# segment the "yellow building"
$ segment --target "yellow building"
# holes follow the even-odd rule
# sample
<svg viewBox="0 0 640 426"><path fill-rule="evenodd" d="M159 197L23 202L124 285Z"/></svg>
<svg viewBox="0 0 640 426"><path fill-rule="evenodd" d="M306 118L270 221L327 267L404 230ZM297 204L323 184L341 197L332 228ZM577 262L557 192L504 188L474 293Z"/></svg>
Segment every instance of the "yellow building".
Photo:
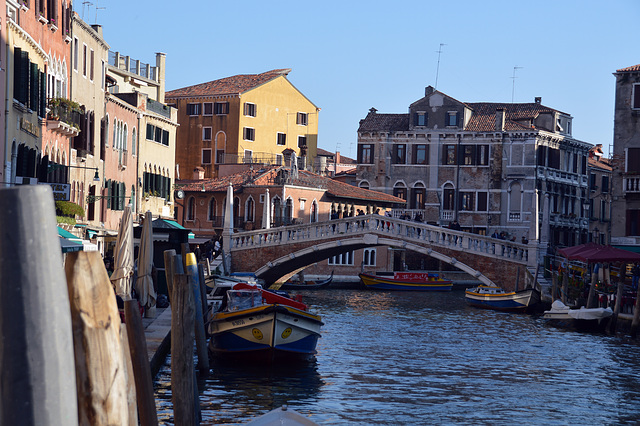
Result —
<svg viewBox="0 0 640 426"><path fill-rule="evenodd" d="M285 157L295 154L298 159L298 167L304 169L312 167L317 148L318 114L320 110L286 79L290 69L277 69L258 74L238 75L166 92L166 103L178 108L178 124L176 151L176 167L179 179L212 178L236 172L245 165L258 164L270 164L283 165L286 161Z"/></svg>

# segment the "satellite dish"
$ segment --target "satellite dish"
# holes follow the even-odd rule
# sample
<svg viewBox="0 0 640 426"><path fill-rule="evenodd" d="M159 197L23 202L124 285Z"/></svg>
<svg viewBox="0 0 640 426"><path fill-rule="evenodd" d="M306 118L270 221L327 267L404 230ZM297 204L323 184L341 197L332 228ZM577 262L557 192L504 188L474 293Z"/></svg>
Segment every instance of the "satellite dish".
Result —
<svg viewBox="0 0 640 426"><path fill-rule="evenodd" d="M175 194L176 198L179 199L184 199L185 195L185 194L184 190L180 189L178 189Z"/></svg>

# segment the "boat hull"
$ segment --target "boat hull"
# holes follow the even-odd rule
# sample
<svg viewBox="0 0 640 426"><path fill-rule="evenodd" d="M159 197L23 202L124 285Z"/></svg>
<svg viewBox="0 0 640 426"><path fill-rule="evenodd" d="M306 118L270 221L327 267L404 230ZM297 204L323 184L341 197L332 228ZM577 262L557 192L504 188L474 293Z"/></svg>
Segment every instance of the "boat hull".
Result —
<svg viewBox="0 0 640 426"><path fill-rule="evenodd" d="M558 301L552 305L552 309L544 312L543 317L551 325L560 328L579 331L588 331L599 332L604 331L613 314L612 310L609 308L572 309Z"/></svg>
<svg viewBox="0 0 640 426"><path fill-rule="evenodd" d="M465 290L465 298L468 304L471 306L487 309L506 311L523 311L531 307L540 301L540 295L539 291L532 289L528 289L512 292L490 293L484 293L476 288Z"/></svg>
<svg viewBox="0 0 640 426"><path fill-rule="evenodd" d="M291 307L277 304L259 306L254 308L228 312L220 312L214 315L209 327L210 334L209 349L213 356L226 357L254 357L263 359L298 358L308 359L314 355L322 324L320 316Z"/></svg>
<svg viewBox="0 0 640 426"><path fill-rule="evenodd" d="M407 279L408 280L399 279L388 277L365 274L359 274L359 276L366 288L381 290L421 291L451 291L452 287L452 282L450 281L438 279L424 280L420 281Z"/></svg>

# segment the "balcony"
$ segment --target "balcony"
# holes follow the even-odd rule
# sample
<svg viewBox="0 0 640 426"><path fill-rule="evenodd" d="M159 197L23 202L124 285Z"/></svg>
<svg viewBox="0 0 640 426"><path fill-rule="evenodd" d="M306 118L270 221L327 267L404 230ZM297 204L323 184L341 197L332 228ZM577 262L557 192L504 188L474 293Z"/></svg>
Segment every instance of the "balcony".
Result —
<svg viewBox="0 0 640 426"><path fill-rule="evenodd" d="M517 211L510 211L508 215L508 221L511 222L520 222L522 221L522 217L521 212Z"/></svg>
<svg viewBox="0 0 640 426"><path fill-rule="evenodd" d="M80 127L81 119L83 114L82 107L77 103L64 98L54 98L49 100L47 118L47 129L58 133L67 137L76 137L80 132Z"/></svg>
<svg viewBox="0 0 640 426"><path fill-rule="evenodd" d="M627 193L640 193L640 176L631 176L623 178L623 184L624 192Z"/></svg>

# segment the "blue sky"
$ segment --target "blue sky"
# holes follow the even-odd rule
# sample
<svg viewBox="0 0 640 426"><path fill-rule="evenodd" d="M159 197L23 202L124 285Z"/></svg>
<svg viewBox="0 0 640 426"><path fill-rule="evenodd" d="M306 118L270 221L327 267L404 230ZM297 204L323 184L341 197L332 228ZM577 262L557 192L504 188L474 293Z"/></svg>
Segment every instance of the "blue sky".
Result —
<svg viewBox="0 0 640 426"><path fill-rule="evenodd" d="M424 87L435 84L439 49L442 43L437 89L463 102L511 102L531 102L539 95L544 105L573 115L573 137L592 144L603 143L606 152L612 143L615 70L640 63L637 40L640 5L639 0L580 0L496 1L459 0L455 1L401 0L391 1L329 0L313 2L287 1L196 1L183 3L166 0L92 0L87 4L75 1L75 10L87 22L102 24L104 37L111 49L145 62L155 63L155 51L167 54L166 88L170 90L238 74L251 74L279 68L292 68L288 79L320 109L318 147L355 158L358 124L372 106L382 113L405 113L410 104L424 96Z"/></svg>

